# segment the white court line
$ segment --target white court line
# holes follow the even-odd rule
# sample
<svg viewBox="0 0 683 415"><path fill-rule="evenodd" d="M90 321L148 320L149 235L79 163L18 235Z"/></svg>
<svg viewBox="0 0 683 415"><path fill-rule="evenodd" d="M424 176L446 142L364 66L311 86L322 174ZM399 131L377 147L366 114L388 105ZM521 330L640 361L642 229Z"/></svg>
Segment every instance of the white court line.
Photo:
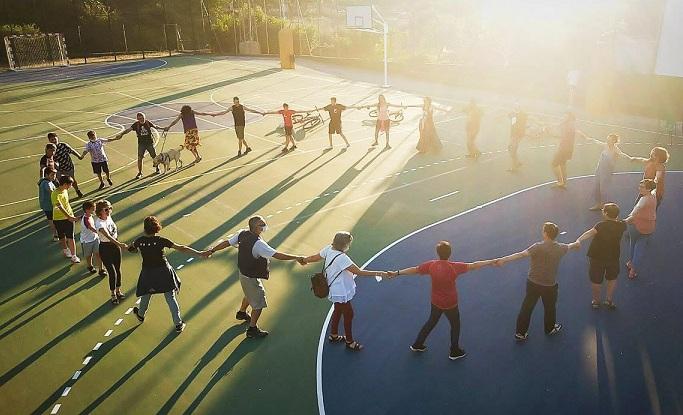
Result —
<svg viewBox="0 0 683 415"><path fill-rule="evenodd" d="M451 220L501 201L532 190L555 183L553 180L526 188L474 207L459 213L425 226L410 233L394 241L379 251L364 263L360 268L364 269L379 256L399 243L423 231ZM330 307L322 326L321 333L319 337L316 360L316 387L319 415L325 415L324 398L322 384L322 366L323 350L326 340L326 334L334 307ZM571 180L594 177L593 174L568 178ZM614 173L622 175L635 174L641 175L643 173L639 171L637 172L624 172ZM669 171L666 173L683 173L683 171Z"/></svg>
<svg viewBox="0 0 683 415"><path fill-rule="evenodd" d="M99 348L104 344L100 342L99 342L93 347L92 351L96 351L100 349Z"/></svg>
<svg viewBox="0 0 683 415"><path fill-rule="evenodd" d="M71 387L66 387L63 391L61 395L62 397L66 397L69 393L71 391Z"/></svg>
<svg viewBox="0 0 683 415"><path fill-rule="evenodd" d="M57 414L58 413L61 406L60 402L53 407L53 408L50 414L53 415Z"/></svg>
<svg viewBox="0 0 683 415"><path fill-rule="evenodd" d="M141 298L138 298L136 302L136 304L140 304L141 300Z"/></svg>
<svg viewBox="0 0 683 415"><path fill-rule="evenodd" d="M179 270L183 268L184 266L184 264L179 265L176 269Z"/></svg>
<svg viewBox="0 0 683 415"><path fill-rule="evenodd" d="M81 371L79 370L77 370L74 374L71 379L73 380L77 380L80 376L81 375Z"/></svg>
<svg viewBox="0 0 683 415"><path fill-rule="evenodd" d="M109 331L108 329L106 333L105 331L104 337L109 337L113 332L112 328L111 330L110 328Z"/></svg>
<svg viewBox="0 0 683 415"><path fill-rule="evenodd" d="M437 197L434 198L429 200L429 202L433 202L459 193L459 191L453 191L455 192L448 193L444 195Z"/></svg>
<svg viewBox="0 0 683 415"><path fill-rule="evenodd" d="M133 311L133 308L129 308L124 314L128 315L129 314Z"/></svg>
<svg viewBox="0 0 683 415"><path fill-rule="evenodd" d="M92 357L93 356L87 356L82 363L82 365L86 365L91 361Z"/></svg>
<svg viewBox="0 0 683 415"><path fill-rule="evenodd" d="M116 326L120 325L123 321L123 320L124 319L120 318L113 324Z"/></svg>

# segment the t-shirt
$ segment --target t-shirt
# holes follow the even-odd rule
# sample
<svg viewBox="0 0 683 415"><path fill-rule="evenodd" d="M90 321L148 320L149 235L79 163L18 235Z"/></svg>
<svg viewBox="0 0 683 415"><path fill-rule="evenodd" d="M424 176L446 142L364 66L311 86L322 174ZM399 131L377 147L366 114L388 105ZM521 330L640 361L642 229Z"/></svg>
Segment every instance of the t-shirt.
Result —
<svg viewBox="0 0 683 415"><path fill-rule="evenodd" d="M75 169L70 154L77 155L79 154L68 144L63 142L61 142L56 145L55 157L56 161L59 163L60 171L69 171Z"/></svg>
<svg viewBox="0 0 683 415"><path fill-rule="evenodd" d="M101 139L97 138L96 140L92 141L93 140L88 141L85 146L85 150L89 152L91 156L93 163L98 163L107 162L108 160L104 150L104 143Z"/></svg>
<svg viewBox="0 0 683 415"><path fill-rule="evenodd" d="M74 216L69 201L68 191L65 189L56 188L51 194L51 201L53 208L53 220L67 220L68 218L57 206L60 204L68 214L72 217Z"/></svg>
<svg viewBox="0 0 683 415"><path fill-rule="evenodd" d="M624 221L620 220L604 220L596 224L594 228L597 232L592 240L587 253L587 257L608 261L619 260L620 254L620 246L621 238L627 227Z"/></svg>
<svg viewBox="0 0 683 415"><path fill-rule="evenodd" d="M328 284L330 288L328 297L329 301L342 303L350 301L354 297L356 290L355 275L346 269L354 263L347 254L334 249L330 244L320 251L320 255L324 260L325 272Z"/></svg>
<svg viewBox="0 0 683 415"><path fill-rule="evenodd" d="M527 249L530 255L530 266L528 275L528 279L534 283L544 286L554 286L556 283L556 277L561 258L568 252L569 244L560 243L553 241L544 241L535 243Z"/></svg>
<svg viewBox="0 0 683 415"><path fill-rule="evenodd" d="M133 244L135 248L139 249L142 257L142 267L154 267L165 266L167 262L164 252L164 248L170 248L174 246L174 243L170 240L156 235L154 236L142 236L136 239Z"/></svg>
<svg viewBox="0 0 683 415"><path fill-rule="evenodd" d="M344 105L340 104L330 104L326 106L325 105L324 110L328 112L330 117L330 123L337 125L341 124L341 119L342 111L347 109Z"/></svg>
<svg viewBox="0 0 683 415"><path fill-rule="evenodd" d="M282 115L284 119L284 126L287 127L292 127L293 125L292 116L295 112L292 110L279 110L278 113Z"/></svg>
<svg viewBox="0 0 683 415"><path fill-rule="evenodd" d="M151 127L158 128L154 124L147 120L143 124L137 121L132 124L130 128L136 133L138 140L138 144L146 146L153 145L153 137Z"/></svg>
<svg viewBox="0 0 683 415"><path fill-rule="evenodd" d="M271 247L264 241L259 237L255 243L252 249L252 255L255 259L260 257L269 259L278 251ZM249 230L241 229L229 238L228 241L231 246L237 246L240 233Z"/></svg>
<svg viewBox="0 0 683 415"><path fill-rule="evenodd" d="M47 167L50 167L56 170L59 170L59 163L55 160L54 156L50 157L46 156L48 155L43 155L41 158L39 163L40 167L40 173L41 179L43 174L43 169Z"/></svg>
<svg viewBox="0 0 683 415"><path fill-rule="evenodd" d="M245 111L243 105L239 104L237 105L232 105L231 110L233 117L235 126L245 126L246 122L245 117Z"/></svg>
<svg viewBox="0 0 683 415"><path fill-rule="evenodd" d="M46 178L42 178L38 183L39 189L39 203L41 210L46 211L53 211L53 206L52 202L51 197L52 192L57 188L50 180Z"/></svg>
<svg viewBox="0 0 683 415"><path fill-rule="evenodd" d="M631 216L633 220L633 224L637 231L642 234L650 234L655 231L656 223L656 197L654 193L650 193L650 194L640 197L629 216Z"/></svg>
<svg viewBox="0 0 683 415"><path fill-rule="evenodd" d="M443 310L454 308L458 305L457 291L455 281L459 275L468 272L468 267L466 263L443 260L430 260L418 266L418 272L421 274L428 274L431 278L431 303L435 306Z"/></svg>
<svg viewBox="0 0 683 415"><path fill-rule="evenodd" d="M106 229L111 236L115 239L118 239L118 232L117 227L110 215L106 219L102 219L98 217L95 218L95 227L99 235L102 242L114 242L107 237L98 232L101 229Z"/></svg>
<svg viewBox="0 0 683 415"><path fill-rule="evenodd" d="M99 235L94 227L94 217L85 213L81 218L80 223L81 227L80 238L80 243L91 243L99 239Z"/></svg>

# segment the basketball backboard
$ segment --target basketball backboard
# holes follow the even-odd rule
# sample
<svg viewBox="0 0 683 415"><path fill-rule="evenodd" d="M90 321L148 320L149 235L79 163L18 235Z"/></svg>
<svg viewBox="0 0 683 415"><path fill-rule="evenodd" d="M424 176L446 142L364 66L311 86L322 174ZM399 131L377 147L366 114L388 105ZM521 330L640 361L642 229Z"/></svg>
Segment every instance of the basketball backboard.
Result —
<svg viewBox="0 0 683 415"><path fill-rule="evenodd" d="M373 27L372 10L371 6L346 6L346 27L353 29L372 29Z"/></svg>

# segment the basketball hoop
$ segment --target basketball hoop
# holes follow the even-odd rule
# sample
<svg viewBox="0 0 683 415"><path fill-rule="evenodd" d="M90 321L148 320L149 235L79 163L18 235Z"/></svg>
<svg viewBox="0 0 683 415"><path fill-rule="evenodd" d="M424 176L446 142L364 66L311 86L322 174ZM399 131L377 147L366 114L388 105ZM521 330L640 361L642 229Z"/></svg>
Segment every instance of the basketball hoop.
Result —
<svg viewBox="0 0 683 415"><path fill-rule="evenodd" d="M369 32L383 35L384 63L384 81L383 88L389 88L388 77L388 35L389 29L388 24L373 4L372 6L346 6L346 28L352 30Z"/></svg>

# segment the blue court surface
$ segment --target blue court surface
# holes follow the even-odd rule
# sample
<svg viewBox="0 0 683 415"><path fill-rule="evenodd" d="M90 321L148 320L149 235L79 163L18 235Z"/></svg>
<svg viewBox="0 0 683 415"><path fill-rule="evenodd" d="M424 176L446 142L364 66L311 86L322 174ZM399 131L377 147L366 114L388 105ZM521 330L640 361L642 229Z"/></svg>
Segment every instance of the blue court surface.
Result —
<svg viewBox="0 0 683 415"><path fill-rule="evenodd" d="M683 282L683 244L680 208L683 202L683 172L668 172L666 196L658 212L657 231L650 240L645 267L636 280L629 281L623 268L615 296L616 311L592 310L586 258L588 243L564 257L559 274L558 322L563 323L563 331L555 337L544 336L542 325L542 303L537 304L526 343L518 344L513 339L516 317L524 295L528 259L464 274L457 281L461 319L460 344L469 355L457 361L449 361L449 325L444 315L428 339L426 353L412 353L409 347L429 314L430 282L426 276L403 276L377 283L374 278L357 277L358 289L354 301L354 337L366 346L359 354L326 341L327 322L324 326L318 356L318 396L320 413L335 414L362 413L387 414L683 414L683 329L681 325ZM454 252L451 261L466 261L494 258L522 250L541 239L541 224L548 219L561 227L560 242L571 242L600 219L599 213L587 211L593 203L593 177L572 178L566 191L552 189L546 184L525 190L419 230L385 249L367 264L368 269L396 269L415 265L435 257L434 244L443 238L452 242ZM624 218L633 206L640 173L627 173L614 176L614 192ZM622 245L622 265L628 252L626 238Z"/></svg>
<svg viewBox="0 0 683 415"><path fill-rule="evenodd" d="M53 67L37 69L31 69L14 72L7 72L0 74L0 83L48 82L75 80L79 80L91 78L104 78L135 73L142 71L160 68L167 65L166 61L162 59L149 59L135 61L108 63L101 63L85 65L78 65L63 67Z"/></svg>

